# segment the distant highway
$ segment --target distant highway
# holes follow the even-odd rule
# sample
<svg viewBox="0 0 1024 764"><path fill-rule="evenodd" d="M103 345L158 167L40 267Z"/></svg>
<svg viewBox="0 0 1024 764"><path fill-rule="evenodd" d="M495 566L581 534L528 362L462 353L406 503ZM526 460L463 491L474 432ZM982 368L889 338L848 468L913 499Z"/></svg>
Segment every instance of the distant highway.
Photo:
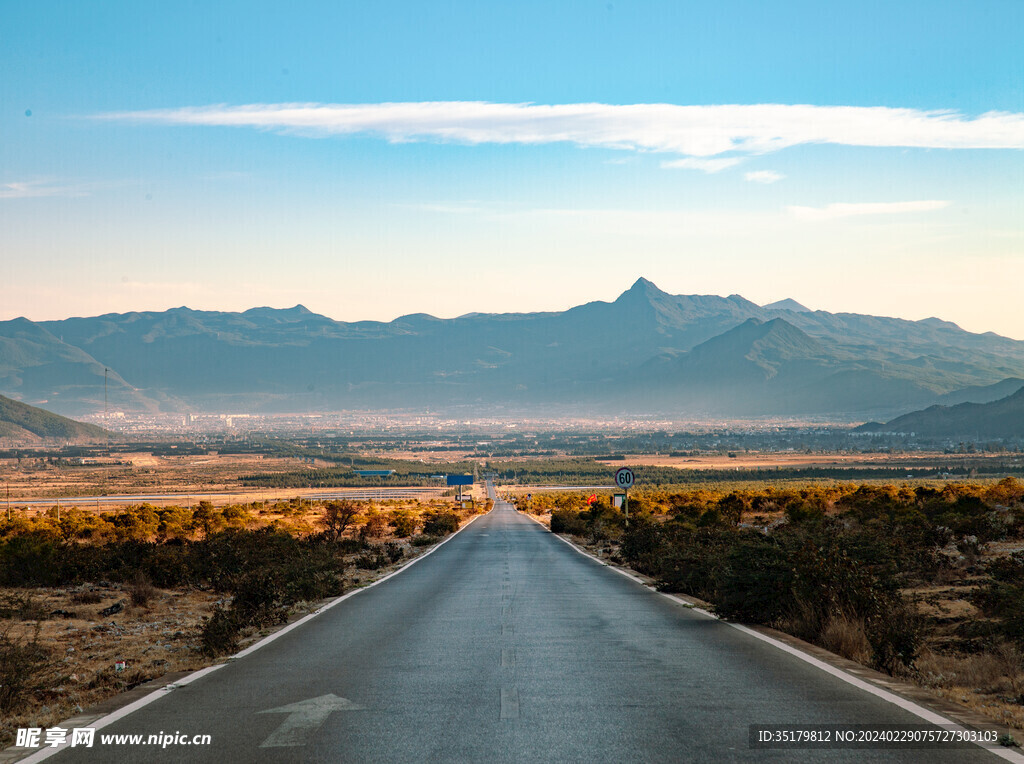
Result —
<svg viewBox="0 0 1024 764"><path fill-rule="evenodd" d="M727 624L697 613L582 555L503 501L494 509L406 570L354 595L266 645L172 691L101 729L93 748L67 748L55 755L56 762L467 762L906 761L953 762L991 758L984 750L760 750L749 747L750 724L924 724L919 717ZM101 745L99 735L210 735L210 745Z"/></svg>
<svg viewBox="0 0 1024 764"><path fill-rule="evenodd" d="M175 502L179 504L194 503L201 501L225 502L245 496L261 495L260 489L254 488L239 492L175 493L143 494L121 494L23 499L11 497L10 506L32 507L73 506L89 507L98 504L102 505L150 502ZM306 500L333 500L337 499L381 501L391 499L428 498L440 495L449 488L432 486L418 487L385 487L322 489L292 489L286 492L289 496L300 496ZM265 491L266 494L281 493L280 488ZM0 501L6 507L6 499L0 497Z"/></svg>

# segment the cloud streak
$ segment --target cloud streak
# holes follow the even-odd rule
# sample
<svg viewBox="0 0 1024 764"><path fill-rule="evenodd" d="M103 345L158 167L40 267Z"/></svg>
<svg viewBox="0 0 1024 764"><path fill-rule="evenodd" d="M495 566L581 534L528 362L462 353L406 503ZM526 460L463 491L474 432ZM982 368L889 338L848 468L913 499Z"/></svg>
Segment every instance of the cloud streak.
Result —
<svg viewBox="0 0 1024 764"><path fill-rule="evenodd" d="M95 118L143 123L255 128L311 136L373 134L392 142L428 141L470 144L542 144L563 142L585 147L670 153L691 157L714 157L725 153L762 154L804 144L831 144L872 147L909 147L939 149L1024 149L1024 113L990 112L971 118L957 112L875 107L768 104L740 105L609 104L587 103L553 105L457 101L360 104L293 103L201 106L99 114Z"/></svg>
<svg viewBox="0 0 1024 764"><path fill-rule="evenodd" d="M15 199L57 197L74 197L88 195L82 187L56 185L48 181L37 181L12 182L0 185L0 199Z"/></svg>
<svg viewBox="0 0 1024 764"><path fill-rule="evenodd" d="M811 221L819 221L858 216L916 213L934 211L948 207L952 202L944 200L918 200L916 201L893 202L849 203L833 203L820 208L800 206L789 206L788 210L796 219Z"/></svg>
<svg viewBox="0 0 1024 764"><path fill-rule="evenodd" d="M744 158L736 157L704 158L699 157L688 157L686 158L661 162L661 167L667 169L696 169L710 174L719 172L742 162Z"/></svg>

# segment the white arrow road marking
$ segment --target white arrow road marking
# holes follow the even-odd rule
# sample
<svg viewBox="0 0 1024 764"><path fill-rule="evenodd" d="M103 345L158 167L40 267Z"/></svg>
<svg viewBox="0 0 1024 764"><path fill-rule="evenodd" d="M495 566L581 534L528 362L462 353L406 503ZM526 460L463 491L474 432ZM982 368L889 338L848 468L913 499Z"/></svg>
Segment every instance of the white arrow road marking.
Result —
<svg viewBox="0 0 1024 764"><path fill-rule="evenodd" d="M364 710L362 707L346 699L329 694L256 713L262 714L277 713L289 713L288 718L262 743L261 747L305 746L310 734L317 730L334 711L345 711Z"/></svg>

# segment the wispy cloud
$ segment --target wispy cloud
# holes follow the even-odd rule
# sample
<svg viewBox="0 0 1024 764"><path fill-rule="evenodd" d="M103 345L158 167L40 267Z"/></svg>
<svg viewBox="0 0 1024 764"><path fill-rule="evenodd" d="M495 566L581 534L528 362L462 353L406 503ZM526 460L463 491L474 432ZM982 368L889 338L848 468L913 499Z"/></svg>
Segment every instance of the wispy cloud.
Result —
<svg viewBox="0 0 1024 764"><path fill-rule="evenodd" d="M819 221L856 216L902 214L934 211L948 207L952 202L943 200L917 200L919 201L863 203L833 203L820 208L800 206L791 206L787 208L792 215L800 220Z"/></svg>
<svg viewBox="0 0 1024 764"><path fill-rule="evenodd" d="M0 184L0 199L14 199L52 197L73 197L88 195L83 186L57 185L51 181L36 180L32 181L15 182Z"/></svg>
<svg viewBox="0 0 1024 764"><path fill-rule="evenodd" d="M671 153L687 157L714 157L724 153L761 154L803 144L830 144L873 147L912 147L940 149L1024 149L1024 113L989 112L973 118L956 112L874 107L769 104L739 105L610 104L590 103L552 105L459 101L358 104L293 103L201 106L100 114L95 118L149 123L256 128L311 136L376 134L391 142L434 141L474 144L540 144L564 142L586 147Z"/></svg>
<svg viewBox="0 0 1024 764"><path fill-rule="evenodd" d="M761 170L759 171L753 171L745 173L744 177L747 181L765 184L771 184L776 182L785 178L785 174L770 170Z"/></svg>
<svg viewBox="0 0 1024 764"><path fill-rule="evenodd" d="M693 169L700 170L706 173L716 173L728 168L736 165L742 162L744 158L734 157L711 158L691 157L681 159L665 161L661 163L661 168L674 169Z"/></svg>

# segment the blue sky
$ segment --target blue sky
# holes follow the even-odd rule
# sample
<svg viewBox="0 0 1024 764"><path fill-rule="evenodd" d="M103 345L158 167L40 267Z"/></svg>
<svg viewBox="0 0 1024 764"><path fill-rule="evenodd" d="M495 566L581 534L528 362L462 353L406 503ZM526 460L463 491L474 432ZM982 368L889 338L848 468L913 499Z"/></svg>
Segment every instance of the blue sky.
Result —
<svg viewBox="0 0 1024 764"><path fill-rule="evenodd" d="M1024 338L1017 288L1024 278L1024 2L756 2L258 3L3 3L0 28L0 273L6 286L0 317L50 318L177 306L230 310L301 303L336 319L390 319L402 314L561 309L591 299L612 299L642 274L672 293L738 293L762 303L790 296L814 308L922 318L937 315L973 330Z"/></svg>

